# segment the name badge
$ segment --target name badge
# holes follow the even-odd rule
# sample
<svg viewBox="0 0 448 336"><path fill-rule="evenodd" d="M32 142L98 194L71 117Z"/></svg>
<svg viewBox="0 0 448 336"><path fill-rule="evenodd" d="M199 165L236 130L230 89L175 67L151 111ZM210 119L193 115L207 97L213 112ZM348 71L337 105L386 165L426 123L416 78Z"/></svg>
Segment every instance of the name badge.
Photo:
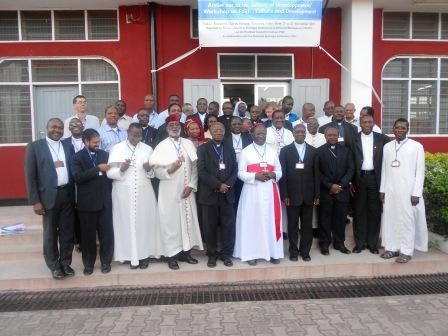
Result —
<svg viewBox="0 0 448 336"><path fill-rule="evenodd" d="M304 169L304 163L296 163L296 169Z"/></svg>
<svg viewBox="0 0 448 336"><path fill-rule="evenodd" d="M400 166L400 162L398 160L394 160L393 162L392 160L391 167L399 167Z"/></svg>
<svg viewBox="0 0 448 336"><path fill-rule="evenodd" d="M60 160L56 161L54 161L54 164L55 168L65 167L64 166L64 162Z"/></svg>
<svg viewBox="0 0 448 336"><path fill-rule="evenodd" d="M344 137L338 137L338 142L344 142Z"/></svg>
<svg viewBox="0 0 448 336"><path fill-rule="evenodd" d="M268 166L266 162L260 162L259 165L260 168L267 168L267 166Z"/></svg>
<svg viewBox="0 0 448 336"><path fill-rule="evenodd" d="M100 176L104 175L103 174L100 170L99 175Z"/></svg>
<svg viewBox="0 0 448 336"><path fill-rule="evenodd" d="M235 153L237 154L241 152L241 149L239 148L235 148Z"/></svg>
<svg viewBox="0 0 448 336"><path fill-rule="evenodd" d="M225 168L225 163L219 163L219 168L220 170L224 170Z"/></svg>

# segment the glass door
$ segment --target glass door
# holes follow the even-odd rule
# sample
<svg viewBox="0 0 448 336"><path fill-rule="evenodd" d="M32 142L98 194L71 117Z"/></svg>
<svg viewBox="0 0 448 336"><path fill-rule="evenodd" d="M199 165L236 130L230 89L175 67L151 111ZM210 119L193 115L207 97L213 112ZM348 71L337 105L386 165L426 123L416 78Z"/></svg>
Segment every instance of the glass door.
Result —
<svg viewBox="0 0 448 336"><path fill-rule="evenodd" d="M289 94L289 83L276 83L256 83L254 86L254 90L255 100L256 104L263 107L269 102L274 102L278 103L284 97Z"/></svg>

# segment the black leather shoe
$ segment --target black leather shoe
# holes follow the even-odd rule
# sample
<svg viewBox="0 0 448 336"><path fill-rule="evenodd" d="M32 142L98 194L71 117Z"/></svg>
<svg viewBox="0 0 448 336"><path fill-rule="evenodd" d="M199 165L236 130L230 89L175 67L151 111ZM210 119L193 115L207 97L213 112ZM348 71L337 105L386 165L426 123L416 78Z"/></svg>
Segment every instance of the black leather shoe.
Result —
<svg viewBox="0 0 448 336"><path fill-rule="evenodd" d="M328 256L329 254L329 249L327 248L320 248L320 253L323 255Z"/></svg>
<svg viewBox="0 0 448 336"><path fill-rule="evenodd" d="M69 266L62 266L62 270L66 276L70 277L75 275L75 271Z"/></svg>
<svg viewBox="0 0 448 336"><path fill-rule="evenodd" d="M145 258L147 259L140 260L139 263L139 267L140 269L144 269L148 268L149 264L149 258Z"/></svg>
<svg viewBox="0 0 448 336"><path fill-rule="evenodd" d="M357 245L353 248L352 252L354 253L358 253L357 254L362 252L364 249L364 248Z"/></svg>
<svg viewBox="0 0 448 336"><path fill-rule="evenodd" d="M275 264L279 264L280 263L280 259L272 258L270 258L270 263Z"/></svg>
<svg viewBox="0 0 448 336"><path fill-rule="evenodd" d="M226 256L222 256L221 259L226 267L232 267L233 265L233 261L231 260L232 259Z"/></svg>
<svg viewBox="0 0 448 336"><path fill-rule="evenodd" d="M302 260L306 262L312 261L311 260L310 255L308 254L302 254Z"/></svg>
<svg viewBox="0 0 448 336"><path fill-rule="evenodd" d="M91 275L93 272L93 268L84 268L83 273L85 276Z"/></svg>
<svg viewBox="0 0 448 336"><path fill-rule="evenodd" d="M349 250L343 245L336 248L335 246L335 249L340 251L340 252L345 254L349 254L351 253L350 250Z"/></svg>
<svg viewBox="0 0 448 336"><path fill-rule="evenodd" d="M104 274L108 273L111 271L111 267L110 264L102 264L101 268L101 272Z"/></svg>
<svg viewBox="0 0 448 336"><path fill-rule="evenodd" d="M62 269L58 268L52 271L52 277L57 280L65 279L66 275L63 271Z"/></svg>
<svg viewBox="0 0 448 336"><path fill-rule="evenodd" d="M378 248L369 248L370 253L375 254L379 254L379 252Z"/></svg>
<svg viewBox="0 0 448 336"><path fill-rule="evenodd" d="M217 258L214 256L210 256L208 259L207 265L209 268L213 268L216 267L216 262Z"/></svg>
<svg viewBox="0 0 448 336"><path fill-rule="evenodd" d="M130 269L133 270L134 270L140 267L140 263L139 265L134 265L130 264Z"/></svg>
<svg viewBox="0 0 448 336"><path fill-rule="evenodd" d="M169 259L168 262L168 267L173 270L178 270L179 268L179 266L176 260L172 259Z"/></svg>
<svg viewBox="0 0 448 336"><path fill-rule="evenodd" d="M248 265L252 266L256 266L257 264L257 260L255 259L253 260L249 260L247 261Z"/></svg>
<svg viewBox="0 0 448 336"><path fill-rule="evenodd" d="M298 261L298 256L294 255L291 255L289 259L291 260L289 261L294 261L294 262Z"/></svg>
<svg viewBox="0 0 448 336"><path fill-rule="evenodd" d="M198 260L193 258L190 254L186 254L186 255L181 256L177 259L182 262L187 262L189 264L197 264L198 262Z"/></svg>

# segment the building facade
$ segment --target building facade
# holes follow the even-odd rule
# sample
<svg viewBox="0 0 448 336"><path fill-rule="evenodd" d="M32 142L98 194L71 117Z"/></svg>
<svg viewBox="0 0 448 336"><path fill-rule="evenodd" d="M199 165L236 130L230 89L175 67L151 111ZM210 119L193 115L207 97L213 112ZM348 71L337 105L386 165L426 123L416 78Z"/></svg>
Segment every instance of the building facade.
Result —
<svg viewBox="0 0 448 336"><path fill-rule="evenodd" d="M26 195L23 171L25 144L45 135L45 123L51 116L65 118L72 115L72 97L83 93L88 99L89 112L102 119L104 108L120 98L127 102L129 115L143 105L143 97L147 92L155 93L158 111L166 108L169 94L178 94L183 102L195 103L197 98L202 97L221 103L232 96L239 96L250 104L279 99L288 94L295 98L296 113L304 102L314 102L317 114L321 116L324 101L330 99L337 103L354 102L358 111L365 105L371 105L376 109L375 122L390 134L393 121L399 117L407 117L411 123L411 136L424 144L426 150L433 152L446 151L448 147L448 5L446 1L428 0L350 0L324 1L320 47L286 48L247 48L240 46L221 48L202 48L171 66L156 72L151 72L198 46L196 1L159 1L143 5L131 0L103 2L95 0L78 2L74 8L72 2L60 1L57 8L51 8L50 2L40 1L38 6L29 0L5 0L0 5L0 153L3 163L0 167L0 200L24 199Z"/></svg>

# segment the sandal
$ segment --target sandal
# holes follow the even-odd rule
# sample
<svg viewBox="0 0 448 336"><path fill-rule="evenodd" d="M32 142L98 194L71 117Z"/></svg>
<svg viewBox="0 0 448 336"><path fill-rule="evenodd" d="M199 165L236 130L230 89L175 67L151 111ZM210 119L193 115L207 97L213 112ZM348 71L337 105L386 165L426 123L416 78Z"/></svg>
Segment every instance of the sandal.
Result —
<svg viewBox="0 0 448 336"><path fill-rule="evenodd" d="M383 252L380 256L381 258L386 259L390 259L396 257L398 257L400 255L399 252L395 251L396 252L392 251L387 251L387 250Z"/></svg>
<svg viewBox="0 0 448 336"><path fill-rule="evenodd" d="M409 262L411 260L412 256L407 255L403 254L400 254L398 258L395 260L397 263L401 263L403 264Z"/></svg>

